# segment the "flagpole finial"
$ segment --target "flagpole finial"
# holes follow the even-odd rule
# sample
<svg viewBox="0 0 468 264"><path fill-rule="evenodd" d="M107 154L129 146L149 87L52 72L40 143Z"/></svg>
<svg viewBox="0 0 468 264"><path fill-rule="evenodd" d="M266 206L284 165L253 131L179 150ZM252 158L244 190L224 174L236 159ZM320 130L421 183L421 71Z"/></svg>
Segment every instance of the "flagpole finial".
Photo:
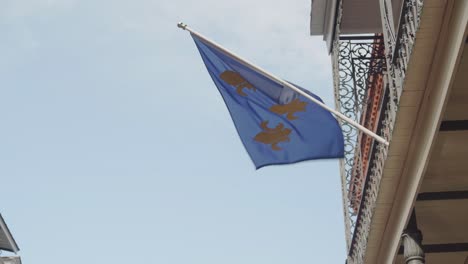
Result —
<svg viewBox="0 0 468 264"><path fill-rule="evenodd" d="M186 29L187 25L182 22L179 22L177 25L178 27L184 30Z"/></svg>

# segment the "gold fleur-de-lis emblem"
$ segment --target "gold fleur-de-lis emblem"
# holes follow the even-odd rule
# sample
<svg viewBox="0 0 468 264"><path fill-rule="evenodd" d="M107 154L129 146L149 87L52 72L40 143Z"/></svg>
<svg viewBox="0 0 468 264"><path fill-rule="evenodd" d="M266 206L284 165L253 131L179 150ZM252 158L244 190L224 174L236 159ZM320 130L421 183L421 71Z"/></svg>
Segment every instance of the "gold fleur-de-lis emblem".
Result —
<svg viewBox="0 0 468 264"><path fill-rule="evenodd" d="M298 118L297 116L294 116L294 113L299 112L305 112L305 107L306 109L307 102L303 102L298 99L293 99L290 103L282 105L281 104L273 105L269 110L275 113L280 115L287 114L287 116L286 116L288 120L294 120Z"/></svg>
<svg viewBox="0 0 468 264"><path fill-rule="evenodd" d="M289 134L290 134L292 130L288 128L285 128L283 123L279 123L275 128L269 128L268 125L268 121L263 121L260 125L260 126L263 130L263 131L257 134L254 138L254 140L259 142L265 144L271 145L271 148L276 151L282 150L277 144L281 142L288 142L290 141Z"/></svg>
<svg viewBox="0 0 468 264"><path fill-rule="evenodd" d="M227 70L220 74L220 78L227 83L232 86L236 87L236 91L239 95L243 96L247 96L248 95L243 92L243 88L252 89L256 92L256 88L246 80L238 73L233 71Z"/></svg>

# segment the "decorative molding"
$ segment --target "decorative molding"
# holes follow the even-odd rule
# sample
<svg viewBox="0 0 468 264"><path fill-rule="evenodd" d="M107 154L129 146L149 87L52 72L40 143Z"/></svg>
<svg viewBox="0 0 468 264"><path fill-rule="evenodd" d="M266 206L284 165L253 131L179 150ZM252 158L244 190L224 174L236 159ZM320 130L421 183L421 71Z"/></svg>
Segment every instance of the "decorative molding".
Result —
<svg viewBox="0 0 468 264"><path fill-rule="evenodd" d="M422 242L423 236L422 232L418 229L415 209L413 208L412 213L406 228L403 233L401 238L403 246L403 251L406 264L425 264L425 253L421 246Z"/></svg>
<svg viewBox="0 0 468 264"><path fill-rule="evenodd" d="M403 253L405 260L406 264L421 264L425 263L424 251L421 245L421 240L422 240L420 232L417 232L413 233L404 233L402 236L403 249Z"/></svg>

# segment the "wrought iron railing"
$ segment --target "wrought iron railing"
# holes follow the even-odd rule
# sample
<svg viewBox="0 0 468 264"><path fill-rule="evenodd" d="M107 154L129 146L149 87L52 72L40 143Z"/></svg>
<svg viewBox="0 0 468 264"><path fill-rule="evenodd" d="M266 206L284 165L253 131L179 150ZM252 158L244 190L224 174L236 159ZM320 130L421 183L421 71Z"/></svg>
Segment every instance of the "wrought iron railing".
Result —
<svg viewBox="0 0 468 264"><path fill-rule="evenodd" d="M348 117L363 124L367 121L366 118L373 109L369 111L368 107L374 105L375 93L375 89L380 89L376 83L377 80L381 80L386 67L384 52L383 37L380 35L364 36L342 37L337 41L336 53L334 54L335 76L339 76L335 81L335 91L337 108ZM345 158L342 163L342 175L343 193L346 227L348 232L347 239L349 244L354 230L365 178L367 174L362 166L364 160L369 160L369 150L361 143L368 140L348 123L343 122L342 127L345 140Z"/></svg>
<svg viewBox="0 0 468 264"><path fill-rule="evenodd" d="M392 98L397 101L401 95L404 80L409 59L412 52L417 31L419 27L420 19L424 1L422 0L403 0L401 7L401 12L398 14L393 14L393 0L378 0L380 1L383 26L383 32L386 48L387 64L392 66L388 70L390 88L392 89ZM396 29L394 26L394 20L398 21Z"/></svg>
<svg viewBox="0 0 468 264"><path fill-rule="evenodd" d="M408 63L409 57L412 51L414 44L417 29L418 29L420 21L420 17L422 10L423 4L422 0L408 0L403 2L402 9L399 21L399 25L397 35L397 39L396 37L392 56L390 59L395 68L397 72L398 76L395 76L401 81L403 81L406 74L406 70Z"/></svg>
<svg viewBox="0 0 468 264"><path fill-rule="evenodd" d="M349 256L354 260L350 263L363 263L363 259L365 254L374 206L376 202L385 163L388 151L388 147L382 144L375 142L369 154L370 158L368 167L366 171L366 177L362 184L362 192L357 215L355 227L349 248ZM391 100L389 85L384 81L384 88L377 126L375 131L384 138L389 141L392 133L395 119L395 112L392 107L393 102Z"/></svg>

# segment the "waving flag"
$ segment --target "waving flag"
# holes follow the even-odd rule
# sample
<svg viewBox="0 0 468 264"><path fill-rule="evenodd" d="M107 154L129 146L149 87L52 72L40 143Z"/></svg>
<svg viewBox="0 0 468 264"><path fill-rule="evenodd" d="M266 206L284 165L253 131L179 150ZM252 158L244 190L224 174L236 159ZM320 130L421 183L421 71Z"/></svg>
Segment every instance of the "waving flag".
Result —
<svg viewBox="0 0 468 264"><path fill-rule="evenodd" d="M227 106L241 140L255 165L257 169L267 165L288 164L306 160L333 158L342 158L344 154L343 134L337 121L329 112L307 98L251 67L231 54L192 34L193 38L210 75L222 96ZM321 99L304 89L292 84L320 101Z"/></svg>

